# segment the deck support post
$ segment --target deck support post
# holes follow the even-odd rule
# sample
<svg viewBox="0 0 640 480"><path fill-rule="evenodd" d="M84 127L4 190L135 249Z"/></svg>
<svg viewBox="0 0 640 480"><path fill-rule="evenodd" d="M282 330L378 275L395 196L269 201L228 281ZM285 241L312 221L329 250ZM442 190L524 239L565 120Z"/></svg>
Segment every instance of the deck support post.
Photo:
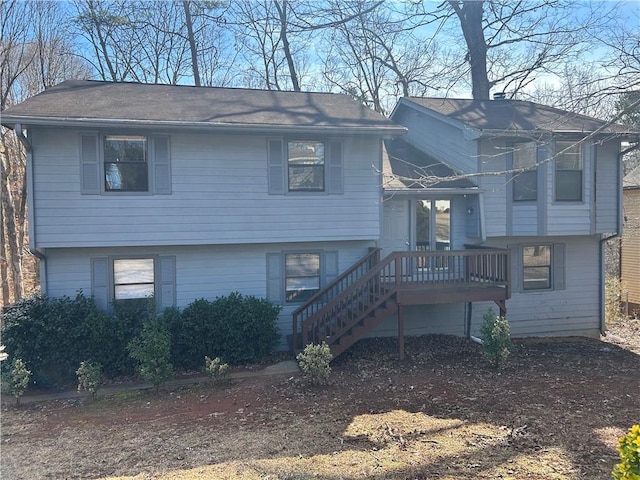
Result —
<svg viewBox="0 0 640 480"><path fill-rule="evenodd" d="M398 333L399 355L399 359L403 361L405 357L404 332L404 324L403 309L401 304L398 304L397 310L398 310L397 317L398 315Z"/></svg>
<svg viewBox="0 0 640 480"><path fill-rule="evenodd" d="M506 301L504 300L495 300L496 305L499 307L501 317L506 317Z"/></svg>

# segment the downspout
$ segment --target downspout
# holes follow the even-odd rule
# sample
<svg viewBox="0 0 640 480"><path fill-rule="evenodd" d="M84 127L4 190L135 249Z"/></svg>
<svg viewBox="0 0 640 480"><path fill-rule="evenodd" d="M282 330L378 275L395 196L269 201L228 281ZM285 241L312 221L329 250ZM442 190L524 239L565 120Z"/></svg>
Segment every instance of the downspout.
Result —
<svg viewBox="0 0 640 480"><path fill-rule="evenodd" d="M46 295L47 289L47 278L46 257L41 251L36 248L35 229L33 174L33 148L26 136L21 124L18 123L13 126L18 139L25 149L26 153L26 166L27 198L27 216L29 228L29 251L40 260L40 276L41 292Z"/></svg>
<svg viewBox="0 0 640 480"><path fill-rule="evenodd" d="M604 246L606 242L612 239L617 238L621 235L623 227L622 205L623 199L622 174L623 156L639 148L640 148L640 141L637 141L634 145L622 151L618 154L617 169L617 179L618 191L617 200L617 232L600 240L599 258L600 262L599 274L600 280L600 331L601 335L606 335L606 330L605 308L606 304L605 277L605 261Z"/></svg>

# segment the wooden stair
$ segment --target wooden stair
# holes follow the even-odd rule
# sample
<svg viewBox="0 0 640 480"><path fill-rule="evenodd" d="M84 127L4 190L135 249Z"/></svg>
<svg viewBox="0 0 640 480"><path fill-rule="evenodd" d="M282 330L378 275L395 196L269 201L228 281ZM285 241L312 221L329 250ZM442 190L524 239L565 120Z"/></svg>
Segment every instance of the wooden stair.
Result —
<svg viewBox="0 0 640 480"><path fill-rule="evenodd" d="M308 344L326 342L335 358L377 327L384 320L395 313L399 313L399 336L404 335L401 331L402 316L399 312L399 305L409 305L482 301L488 300L496 301L503 315L506 310L505 302L510 296L510 284L509 280L510 262L508 250L483 248L457 251L435 251L393 252L381 261L379 249L370 249L369 253L293 312L292 346L295 353Z"/></svg>

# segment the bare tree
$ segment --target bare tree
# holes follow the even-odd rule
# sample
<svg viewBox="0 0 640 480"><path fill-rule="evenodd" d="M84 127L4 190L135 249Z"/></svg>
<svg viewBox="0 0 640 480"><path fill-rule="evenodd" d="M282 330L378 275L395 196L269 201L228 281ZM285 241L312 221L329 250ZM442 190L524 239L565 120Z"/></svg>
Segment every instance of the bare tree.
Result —
<svg viewBox="0 0 640 480"><path fill-rule="evenodd" d="M323 52L324 62L323 75L332 88L345 92L379 112L388 112L396 96L422 95L440 88L438 78L443 72L435 66L437 45L433 39L417 36L408 15L376 2L356 2L335 2L332 7L333 22L332 28L325 30L323 39L327 49Z"/></svg>
<svg viewBox="0 0 640 480"><path fill-rule="evenodd" d="M449 0L434 11L422 13L427 18L442 18L450 23L455 18L466 48L458 56L456 62L458 67L469 74L474 99L488 99L490 90L496 87L513 95L521 91L537 80L539 76L559 72L567 62L575 61L578 55L590 48L593 31L602 28L612 17L613 7L603 4L594 5L566 0L509 1L505 0Z"/></svg>
<svg viewBox="0 0 640 480"><path fill-rule="evenodd" d="M1 5L1 27L2 49L0 53L0 69L2 109L19 102L69 77L82 78L88 76L88 68L73 53L73 45L69 44L65 30L65 16L59 4L54 2L20 1L3 1ZM0 257L0 275L2 283L2 303L6 304L19 299L34 287L35 279L24 273L25 266L36 275L35 259L28 255L28 226L26 220L26 180L25 155L14 132L2 127L0 143L1 158L0 171ZM28 27L23 18L29 18Z"/></svg>

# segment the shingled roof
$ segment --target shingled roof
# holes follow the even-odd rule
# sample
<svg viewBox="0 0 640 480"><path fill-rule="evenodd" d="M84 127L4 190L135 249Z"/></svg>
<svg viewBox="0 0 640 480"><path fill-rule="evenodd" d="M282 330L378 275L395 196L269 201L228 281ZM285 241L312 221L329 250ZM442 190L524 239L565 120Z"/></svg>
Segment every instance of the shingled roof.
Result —
<svg viewBox="0 0 640 480"><path fill-rule="evenodd" d="M400 126L343 94L274 91L230 88L203 87L104 82L84 80L68 80L2 112L2 124L10 126L20 123L27 125L72 125L85 126L96 125L133 124L163 126L185 126L233 130L255 129L266 130L291 129L296 130L325 130L340 133L377 133L400 134L406 130Z"/></svg>
<svg viewBox="0 0 640 480"><path fill-rule="evenodd" d="M640 188L640 165L629 172L623 179L623 187L626 189L635 189Z"/></svg>
<svg viewBox="0 0 640 480"><path fill-rule="evenodd" d="M485 132L513 134L519 132L589 133L597 131L604 134L640 134L639 130L632 127L617 124L609 125L605 122L594 118L539 104L527 101L509 100L504 99L496 100L480 100L420 97L409 97L403 100L433 111L465 125L470 128Z"/></svg>

